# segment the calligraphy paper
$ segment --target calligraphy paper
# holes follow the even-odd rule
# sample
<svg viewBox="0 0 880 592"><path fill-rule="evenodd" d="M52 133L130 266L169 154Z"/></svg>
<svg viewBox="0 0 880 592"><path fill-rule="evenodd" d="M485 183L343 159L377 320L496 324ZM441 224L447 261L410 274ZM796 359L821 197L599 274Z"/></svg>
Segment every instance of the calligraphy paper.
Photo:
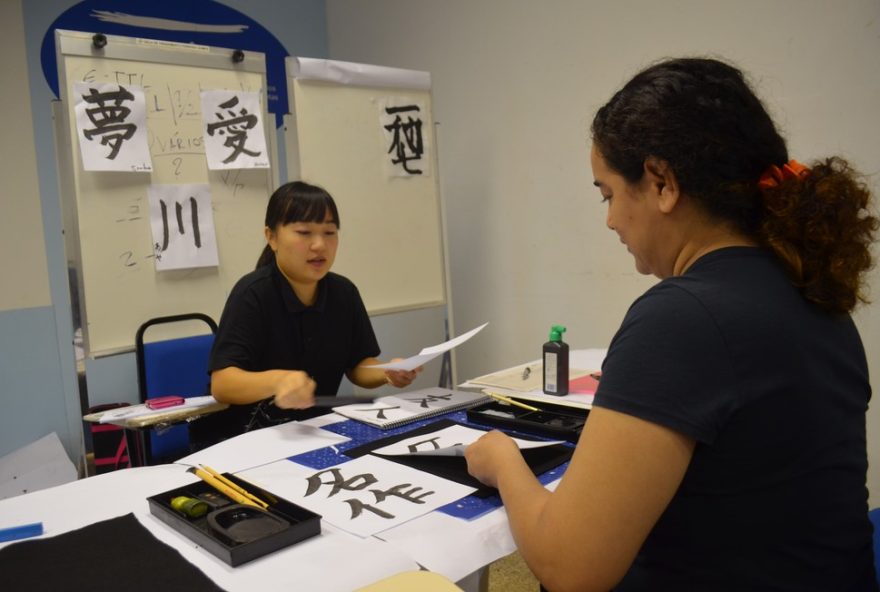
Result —
<svg viewBox="0 0 880 592"><path fill-rule="evenodd" d="M473 492L474 488L458 484L406 466L370 455L323 469L315 469L289 461L281 461L242 472L239 476L294 503L321 515L324 520L336 527L362 537L366 537L393 527L455 501Z"/></svg>
<svg viewBox="0 0 880 592"><path fill-rule="evenodd" d="M148 189L153 249L157 271L176 269L217 266L219 261L209 184L180 184L178 185L151 185Z"/></svg>
<svg viewBox="0 0 880 592"><path fill-rule="evenodd" d="M98 83L74 82L74 114L84 171L124 171L131 172L152 171L151 157L149 150L146 125L146 104L143 88L139 86Z"/></svg>
<svg viewBox="0 0 880 592"><path fill-rule="evenodd" d="M430 142L426 140L430 133L431 121L424 102L410 99L406 97L384 97L379 100L379 125L383 133L385 153L385 175L392 177L430 177L432 156L428 149Z"/></svg>
<svg viewBox="0 0 880 592"><path fill-rule="evenodd" d="M258 92L215 90L201 91L202 116L205 127L204 142L208 168L213 170L255 168L269 168L270 164L267 150L262 117L262 103Z"/></svg>

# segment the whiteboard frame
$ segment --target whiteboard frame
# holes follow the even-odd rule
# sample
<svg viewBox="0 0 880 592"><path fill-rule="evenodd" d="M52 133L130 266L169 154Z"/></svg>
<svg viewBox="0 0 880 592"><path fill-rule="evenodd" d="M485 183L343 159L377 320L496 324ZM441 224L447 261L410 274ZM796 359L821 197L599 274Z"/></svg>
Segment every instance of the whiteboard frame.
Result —
<svg viewBox="0 0 880 592"><path fill-rule="evenodd" d="M69 83L64 60L69 56L132 61L177 66L185 66L245 72L260 75L262 79L261 101L264 115L268 113L265 56L258 52L105 34L106 44L102 49L95 46L94 37L99 33L56 29L55 34L59 87L61 117L55 119L56 155L65 249L67 261L75 346L83 348L77 355L78 361L84 357L97 358L134 352L134 332L131 336L131 344L115 348L107 348L92 352L87 329L88 323L82 260L74 166L75 161L69 152L77 148L70 133L72 107L64 102ZM270 193L278 186L277 147L276 132L268 117L263 117L264 132L270 156L270 168L266 169L267 187ZM233 59L233 54L238 54L238 61Z"/></svg>
<svg viewBox="0 0 880 592"><path fill-rule="evenodd" d="M296 98L294 94L294 81L298 80L354 87L372 87L403 91L417 91L431 93L431 78L428 72L334 60L289 56L285 61L287 73L288 101L292 112L285 117L285 137L288 180L298 179L302 176L298 132L296 121ZM369 315L383 315L442 306L446 307L450 334L455 334L451 322L451 292L449 284L448 247L445 211L440 187L436 133L439 127L434 120L432 155L432 179L437 210L435 216L437 221L440 246L440 262L439 277L442 293L437 299L394 306L377 307L370 302L368 296L363 297Z"/></svg>

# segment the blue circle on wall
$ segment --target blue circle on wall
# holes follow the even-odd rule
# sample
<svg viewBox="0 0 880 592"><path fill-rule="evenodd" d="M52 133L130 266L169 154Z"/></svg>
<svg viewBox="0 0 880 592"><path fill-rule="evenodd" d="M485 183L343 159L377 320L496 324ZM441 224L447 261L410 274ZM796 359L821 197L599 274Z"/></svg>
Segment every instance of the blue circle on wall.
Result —
<svg viewBox="0 0 880 592"><path fill-rule="evenodd" d="M59 97L55 39L56 29L170 41L260 52L266 55L267 103L268 111L275 114L277 128L282 126L282 116L289 111L286 87L285 57L290 55L278 39L254 20L236 10L213 0L130 0L123 3L116 1L93 1L85 0L66 10L51 24L44 36L41 47L41 64L44 76L55 96Z"/></svg>

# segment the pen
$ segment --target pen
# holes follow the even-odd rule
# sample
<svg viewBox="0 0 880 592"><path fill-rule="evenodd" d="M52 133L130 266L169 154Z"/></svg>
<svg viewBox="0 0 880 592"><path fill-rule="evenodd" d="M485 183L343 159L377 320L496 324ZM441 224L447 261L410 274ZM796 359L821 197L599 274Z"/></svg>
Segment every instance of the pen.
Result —
<svg viewBox="0 0 880 592"><path fill-rule="evenodd" d="M523 380L527 380L530 375L531 371L530 367L526 366L523 371L522 374L522 378Z"/></svg>
<svg viewBox="0 0 880 592"><path fill-rule="evenodd" d="M188 471L192 472L215 489L234 501L243 504L248 505L262 509L259 505L249 499L228 486L214 477L208 472L197 467L191 467Z"/></svg>
<svg viewBox="0 0 880 592"><path fill-rule="evenodd" d="M201 464L201 467L217 480L243 495L264 508L268 508L268 504L235 483L228 479L220 473L210 467Z"/></svg>
<svg viewBox="0 0 880 592"><path fill-rule="evenodd" d="M482 391L487 395L497 400L522 408L531 411L542 411L539 408L529 405L522 403L502 395L489 391Z"/></svg>

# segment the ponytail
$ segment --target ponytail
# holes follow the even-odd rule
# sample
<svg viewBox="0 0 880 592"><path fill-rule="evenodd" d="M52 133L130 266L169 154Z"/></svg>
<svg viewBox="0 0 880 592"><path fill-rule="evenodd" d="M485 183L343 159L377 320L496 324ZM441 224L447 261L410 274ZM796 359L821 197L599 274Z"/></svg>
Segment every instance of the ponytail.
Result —
<svg viewBox="0 0 880 592"><path fill-rule="evenodd" d="M266 244L258 259L256 266L256 270L270 264L274 264L275 259L275 255L269 244Z"/></svg>
<svg viewBox="0 0 880 592"><path fill-rule="evenodd" d="M776 186L763 188L763 211L759 232L761 239L784 264L794 285L800 289L807 300L832 313L850 313L859 302L868 303L864 274L873 267L871 248L880 220L869 211L871 194L866 185L858 180L855 173L844 159L835 157L814 164L809 174L788 179Z"/></svg>

